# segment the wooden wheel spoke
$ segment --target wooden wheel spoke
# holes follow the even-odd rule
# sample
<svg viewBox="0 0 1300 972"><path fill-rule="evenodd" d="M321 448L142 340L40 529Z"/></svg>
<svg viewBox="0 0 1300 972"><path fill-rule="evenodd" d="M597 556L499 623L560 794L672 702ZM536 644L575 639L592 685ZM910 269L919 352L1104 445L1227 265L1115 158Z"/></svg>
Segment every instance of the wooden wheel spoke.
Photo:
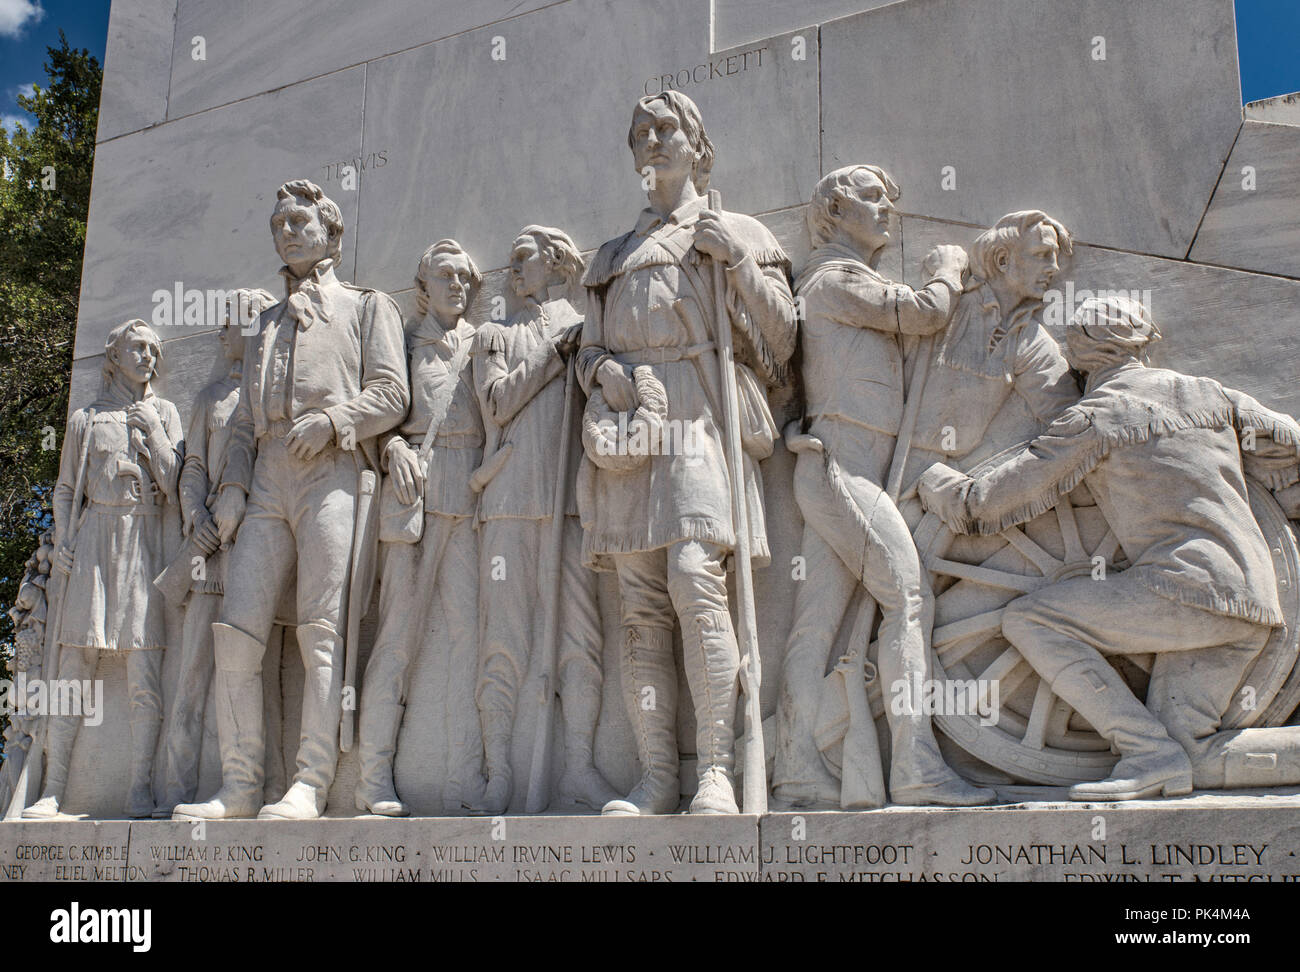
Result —
<svg viewBox="0 0 1300 972"><path fill-rule="evenodd" d="M999 608L935 627L932 634L932 643L937 651L941 653L945 647L954 642L996 634L1001 631L1003 609Z"/></svg>
<svg viewBox="0 0 1300 972"><path fill-rule="evenodd" d="M980 584L1023 593L1031 593L1044 585L1045 577L1023 575L976 565L967 564L942 558L937 558L930 563L930 569L936 573L971 581Z"/></svg>
<svg viewBox="0 0 1300 972"><path fill-rule="evenodd" d="M1056 697L1051 689L1050 683L1041 678L1033 701L1026 731L1022 741L1024 745L1039 751L1044 747L1052 713L1055 707Z"/></svg>
<svg viewBox="0 0 1300 972"><path fill-rule="evenodd" d="M1069 501L1068 497L1062 496L1055 508L1065 548L1064 562L1071 563L1085 561L1089 559L1081 539L1078 525L1073 506Z"/></svg>
<svg viewBox="0 0 1300 972"><path fill-rule="evenodd" d="M1001 532L1001 536L1013 547L1035 566L1045 576L1053 573L1062 566L1062 562L1057 559L1031 539L1018 526L1013 526Z"/></svg>
<svg viewBox="0 0 1300 972"><path fill-rule="evenodd" d="M986 681L1001 680L1011 673L1015 668L1024 662L1023 658L1015 647L1008 646L1005 650L1001 652L989 666L979 674L979 678Z"/></svg>
<svg viewBox="0 0 1300 972"><path fill-rule="evenodd" d="M1106 534L1103 538L1094 552L1093 557L1101 556L1107 565L1113 563L1115 556L1118 552L1120 547L1119 541L1113 530L1108 530Z"/></svg>

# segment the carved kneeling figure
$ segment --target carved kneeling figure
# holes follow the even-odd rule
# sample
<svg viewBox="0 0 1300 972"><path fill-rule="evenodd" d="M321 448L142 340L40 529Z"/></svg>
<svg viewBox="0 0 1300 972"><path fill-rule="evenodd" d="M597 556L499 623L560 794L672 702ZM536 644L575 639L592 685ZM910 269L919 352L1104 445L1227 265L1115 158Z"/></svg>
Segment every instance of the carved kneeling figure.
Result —
<svg viewBox="0 0 1300 972"><path fill-rule="evenodd" d="M1294 457L1300 435L1297 422L1215 382L1145 365L1145 349L1161 336L1146 307L1125 297L1086 300L1066 329L1067 361L1087 379L1082 400L1062 413L1045 433L975 479L937 463L921 479L921 501L957 532L993 534L1040 513L1083 481L1088 487L1133 565L1121 573L1062 580L1015 600L1004 610L1003 633L1055 692L1110 742L1121 757L1109 779L1072 786L1072 800L1121 800L1182 795L1199 788L1300 783L1300 728L1218 730L1236 687L1282 618L1270 550L1248 504L1239 435L1247 431ZM1155 654L1145 707L1105 656ZM1251 759L1266 749L1270 759Z"/></svg>

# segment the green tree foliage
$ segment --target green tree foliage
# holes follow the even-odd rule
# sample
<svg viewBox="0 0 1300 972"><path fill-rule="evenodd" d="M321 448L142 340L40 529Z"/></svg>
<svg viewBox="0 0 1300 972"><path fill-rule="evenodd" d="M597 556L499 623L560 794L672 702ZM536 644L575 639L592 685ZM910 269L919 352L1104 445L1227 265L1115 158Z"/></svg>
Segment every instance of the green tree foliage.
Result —
<svg viewBox="0 0 1300 972"><path fill-rule="evenodd" d="M0 129L0 612L6 612L13 602L26 560L35 548L41 532L51 524L51 502L66 417L101 84L101 66L88 51L71 49L61 31L59 48L48 47L47 83L17 102L37 120L32 131L18 125ZM0 677L5 677L14 634L7 612L0 615Z"/></svg>

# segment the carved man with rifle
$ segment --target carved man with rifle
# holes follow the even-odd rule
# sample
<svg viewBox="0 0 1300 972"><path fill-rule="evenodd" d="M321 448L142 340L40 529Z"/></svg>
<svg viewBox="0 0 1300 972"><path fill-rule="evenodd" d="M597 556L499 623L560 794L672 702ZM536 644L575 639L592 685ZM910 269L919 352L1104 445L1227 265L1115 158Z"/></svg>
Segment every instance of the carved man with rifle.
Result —
<svg viewBox="0 0 1300 972"><path fill-rule="evenodd" d="M322 815L336 770L344 696L345 646L371 594L363 578L373 567L375 532L368 512L378 464L374 438L401 422L410 403L401 314L389 296L342 282L336 276L344 230L340 209L313 183L299 179L281 186L270 224L277 251L284 261L285 299L262 312L256 336L249 339L231 440L213 516L224 545L235 539L227 564L221 622L214 625L215 682L223 782L218 794L205 803L176 806L174 819L245 817L308 819ZM297 636L305 670L300 737L294 781L281 801L261 808L264 746L262 664L278 601L297 561Z"/></svg>
<svg viewBox="0 0 1300 972"><path fill-rule="evenodd" d="M790 443L798 454L794 492L805 521L802 550L807 577L797 585L793 623L783 670L774 779L775 794L798 806L841 800L840 784L824 766L812 729L822 677L842 619L860 584L881 608L878 667L888 702L890 687L926 677L934 602L909 530L886 486L893 458L906 452L903 368L903 339L935 335L944 329L961 289L967 256L959 246L934 247L923 263L924 286L918 290L887 279L876 270L890 236L890 217L900 190L888 174L873 165L850 165L826 175L815 188L807 216L814 251L795 284L803 303L803 382L806 399L805 430ZM917 704L898 712L887 704L891 731L890 796L896 804L974 805L990 801L993 792L968 785L947 766L939 752L928 714ZM878 763L874 731L863 697L860 712L866 723L848 729L868 736L860 758ZM853 738L845 737L842 773L846 793L854 786ZM845 691L866 696L862 676L846 679ZM868 630L859 630L854 652L865 652ZM920 393L915 371L909 396ZM883 803L883 792L864 805ZM862 808L853 800L844 800L845 808Z"/></svg>
<svg viewBox="0 0 1300 972"><path fill-rule="evenodd" d="M606 469L594 454L578 485L585 526L584 555L591 564L617 571L622 606L622 685L638 744L642 776L631 794L604 807L609 814L665 813L676 809L679 795L673 626L681 620L685 671L696 711L699 782L691 813L736 813L734 724L742 657L728 604L726 570L728 555L750 547L753 566L769 561L758 461L771 454L776 433L765 388L784 381L797 336L787 257L770 232L756 220L705 204L714 151L695 103L674 90L638 101L628 136L636 170L644 178L650 204L631 231L602 245L586 275L589 301L577 371L585 389L600 392L612 411L632 413L640 404L634 371L649 367L667 394L666 420L681 448L664 448L630 469ZM746 759L746 786L764 792L760 721L747 716L747 742L758 741L756 766ZM752 626L743 632L751 675L757 664ZM741 624L752 620L752 592L741 591ZM754 680L746 684L747 702L757 708ZM737 563L738 581L747 577L751 563ZM720 360L734 335L734 359ZM729 428L739 428L739 442L730 441Z"/></svg>

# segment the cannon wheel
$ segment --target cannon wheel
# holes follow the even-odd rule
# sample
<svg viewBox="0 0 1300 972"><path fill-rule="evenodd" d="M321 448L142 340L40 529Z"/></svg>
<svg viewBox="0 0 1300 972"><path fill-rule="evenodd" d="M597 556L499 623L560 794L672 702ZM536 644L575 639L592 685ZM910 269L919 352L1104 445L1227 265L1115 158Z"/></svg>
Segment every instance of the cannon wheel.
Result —
<svg viewBox="0 0 1300 972"><path fill-rule="evenodd" d="M1051 690L1001 634L1002 610L1012 599L1059 580L1091 573L1102 565L1107 572L1128 567L1121 546L1083 485L1038 518L993 537L957 537L929 512L914 531L922 561L930 572L937 600L932 643L933 677L941 682L953 679L997 680L1000 704L996 723L984 726L978 714L935 714L935 725L963 750L1022 782L1061 786L1105 778L1117 759L1106 741ZM1248 480L1250 504L1272 552L1285 624L1277 628L1243 679L1221 724L1223 728L1283 725L1300 703L1300 673L1295 666L1300 647L1300 552L1286 516L1267 488ZM1140 697L1144 697L1152 655L1110 659ZM996 456L972 470L973 475L998 461Z"/></svg>

